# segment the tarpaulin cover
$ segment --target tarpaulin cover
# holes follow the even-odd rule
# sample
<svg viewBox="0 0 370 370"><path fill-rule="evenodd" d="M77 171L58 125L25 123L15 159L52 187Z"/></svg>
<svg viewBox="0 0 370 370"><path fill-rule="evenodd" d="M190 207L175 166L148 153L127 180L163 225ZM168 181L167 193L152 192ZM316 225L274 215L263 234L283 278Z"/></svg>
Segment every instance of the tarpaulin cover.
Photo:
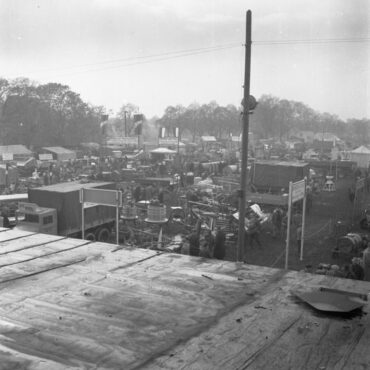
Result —
<svg viewBox="0 0 370 370"><path fill-rule="evenodd" d="M94 188L115 190L115 183L91 183L83 184L70 182L68 183L63 183L47 186L40 188L30 188L28 191L29 202L35 203L41 207L53 208L57 210L58 226L58 235L68 235L81 229L81 225L82 207L79 198L79 192L81 188ZM116 211L115 207L100 206L90 207L85 209L85 222L86 228L96 220L100 220L102 224L108 220L113 221L115 220Z"/></svg>
<svg viewBox="0 0 370 370"><path fill-rule="evenodd" d="M251 180L254 185L258 187L273 188L284 188L288 190L290 181L295 182L304 179L304 177L309 176L309 165L306 163L284 162L274 162L255 162L252 168L251 173Z"/></svg>

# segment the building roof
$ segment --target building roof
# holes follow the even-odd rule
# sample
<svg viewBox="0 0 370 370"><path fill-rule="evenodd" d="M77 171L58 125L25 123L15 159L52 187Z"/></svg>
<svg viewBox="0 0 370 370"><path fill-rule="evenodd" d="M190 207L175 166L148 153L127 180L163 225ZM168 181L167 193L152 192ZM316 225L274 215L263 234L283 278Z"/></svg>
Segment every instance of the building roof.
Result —
<svg viewBox="0 0 370 370"><path fill-rule="evenodd" d="M71 150L67 149L63 147L45 147L41 148L43 149L56 154L74 154L75 152Z"/></svg>
<svg viewBox="0 0 370 370"><path fill-rule="evenodd" d="M119 247L115 245L0 228L0 264L1 312L0 361L4 369L47 369L60 370L68 368L139 369L149 370L190 368L206 370L251 368L256 369L288 369L319 368L324 363L326 369L342 368L357 369L370 362L368 343L370 332L370 315L363 315L344 321L333 315L318 312L294 298L291 291L313 289L322 286L354 292L369 292L370 282L331 277L182 255L137 248ZM363 310L369 312L368 303Z"/></svg>
<svg viewBox="0 0 370 370"><path fill-rule="evenodd" d="M39 187L41 188L35 188L32 190L51 191L49 192L67 193L73 191L79 190L83 188L99 188L114 187L114 183L110 182L92 182L88 183L74 182L63 182L65 183L60 183Z"/></svg>
<svg viewBox="0 0 370 370"><path fill-rule="evenodd" d="M308 166L308 163L304 162L289 161L285 161L263 160L257 160L259 161L255 161L254 164L263 165L277 166L286 167L304 167Z"/></svg>
<svg viewBox="0 0 370 370"><path fill-rule="evenodd" d="M23 145L9 145L5 146L0 146L0 155L4 153L12 153L13 155L15 154L32 155L33 153Z"/></svg>
<svg viewBox="0 0 370 370"><path fill-rule="evenodd" d="M151 150L150 153L163 154L174 154L177 152L174 150L172 150L165 147L158 147L158 148Z"/></svg>
<svg viewBox="0 0 370 370"><path fill-rule="evenodd" d="M216 138L213 136L201 136L201 140L204 142L217 142Z"/></svg>
<svg viewBox="0 0 370 370"><path fill-rule="evenodd" d="M368 149L368 148L364 146L361 146L357 148L350 152L352 154L370 154L370 149Z"/></svg>

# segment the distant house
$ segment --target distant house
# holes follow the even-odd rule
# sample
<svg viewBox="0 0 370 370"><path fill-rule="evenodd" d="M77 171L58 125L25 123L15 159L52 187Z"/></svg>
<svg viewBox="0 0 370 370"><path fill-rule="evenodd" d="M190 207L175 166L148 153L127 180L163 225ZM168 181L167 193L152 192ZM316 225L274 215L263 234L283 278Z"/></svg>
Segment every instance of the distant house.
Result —
<svg viewBox="0 0 370 370"><path fill-rule="evenodd" d="M370 164L370 149L364 146L361 146L350 152L350 160L356 162L357 166L361 168L368 168Z"/></svg>
<svg viewBox="0 0 370 370"><path fill-rule="evenodd" d="M216 139L215 136L201 136L201 142L204 143L214 143L218 141Z"/></svg>
<svg viewBox="0 0 370 370"><path fill-rule="evenodd" d="M51 153L53 157L53 160L63 161L76 159L76 152L62 147L43 147L42 149L43 153Z"/></svg>
<svg viewBox="0 0 370 370"><path fill-rule="evenodd" d="M336 144L341 142L341 140L339 137L332 133L326 132L319 132L314 135L314 140L321 141L333 142L334 145L332 146L336 146Z"/></svg>
<svg viewBox="0 0 370 370"><path fill-rule="evenodd" d="M311 143L313 142L315 137L315 133L312 131L306 130L292 129L289 135L291 139L295 139L294 138L302 140L307 143Z"/></svg>
<svg viewBox="0 0 370 370"><path fill-rule="evenodd" d="M320 132L322 133L316 133L314 139L313 144L313 146L316 150L320 150L322 152L331 152L332 148L336 147L337 146L341 146L341 148L344 144L344 143L339 137L334 134L330 133L324 133Z"/></svg>
<svg viewBox="0 0 370 370"><path fill-rule="evenodd" d="M0 146L0 152L1 160L5 161L8 160L13 160L19 162L24 162L28 160L29 158L33 157L33 153L23 145L9 145L5 146Z"/></svg>

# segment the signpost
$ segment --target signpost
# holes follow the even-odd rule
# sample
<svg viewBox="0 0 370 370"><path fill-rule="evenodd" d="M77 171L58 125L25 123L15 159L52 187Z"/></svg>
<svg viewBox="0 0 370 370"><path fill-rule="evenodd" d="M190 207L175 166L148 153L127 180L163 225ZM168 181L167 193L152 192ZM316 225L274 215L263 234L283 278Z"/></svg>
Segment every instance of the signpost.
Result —
<svg viewBox="0 0 370 370"><path fill-rule="evenodd" d="M172 138L159 138L158 141L158 145L161 146L161 145L166 146L175 146L179 145L179 138L174 138L170 137Z"/></svg>
<svg viewBox="0 0 370 370"><path fill-rule="evenodd" d="M4 161L13 161L13 153L8 153L4 152L2 155L3 162Z"/></svg>
<svg viewBox="0 0 370 370"><path fill-rule="evenodd" d="M53 160L53 158L52 154L48 154L46 153L44 154L39 154L39 160L42 161L48 161Z"/></svg>
<svg viewBox="0 0 370 370"><path fill-rule="evenodd" d="M85 237L85 226L84 209L93 205L98 205L111 206L116 207L116 240L117 246L119 243L119 208L122 207L122 192L120 191L111 190L86 188L82 188L80 191L80 202L82 205L82 239L86 238Z"/></svg>
<svg viewBox="0 0 370 370"><path fill-rule="evenodd" d="M107 140L107 144L110 145L123 146L130 145L135 146L133 145L138 146L138 137L137 136L133 137L123 137L111 138Z"/></svg>
<svg viewBox="0 0 370 370"><path fill-rule="evenodd" d="M285 269L288 269L289 249L290 243L291 221L292 216L291 216L293 204L298 201L303 199L302 219L301 234L300 256L300 260L303 260L304 233L305 224L306 202L306 192L307 178L302 180L294 183L292 182L289 183L289 191L288 208L287 231L286 245L285 262Z"/></svg>

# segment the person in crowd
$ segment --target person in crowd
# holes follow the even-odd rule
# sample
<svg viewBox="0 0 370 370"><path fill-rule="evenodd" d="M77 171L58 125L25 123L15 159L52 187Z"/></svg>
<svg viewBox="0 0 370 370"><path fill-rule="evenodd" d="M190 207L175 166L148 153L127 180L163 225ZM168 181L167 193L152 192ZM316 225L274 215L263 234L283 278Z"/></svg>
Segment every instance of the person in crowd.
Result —
<svg viewBox="0 0 370 370"><path fill-rule="evenodd" d="M145 192L145 200L150 201L153 197L153 187L150 183L147 187L146 185Z"/></svg>
<svg viewBox="0 0 370 370"><path fill-rule="evenodd" d="M189 248L189 254L192 256L199 256L200 250L200 236L201 226L201 222L200 218L197 222L193 232L188 236Z"/></svg>
<svg viewBox="0 0 370 370"><path fill-rule="evenodd" d="M214 245L214 250L213 257L217 259L222 260L225 258L226 250L226 236L225 232L221 229L218 229L216 233Z"/></svg>
<svg viewBox="0 0 370 370"><path fill-rule="evenodd" d="M164 202L164 191L163 187L160 187L158 193L158 199L161 204L165 203Z"/></svg>
<svg viewBox="0 0 370 370"><path fill-rule="evenodd" d="M354 203L355 195L355 191L353 187L350 187L348 190L348 195L349 199L352 204Z"/></svg>
<svg viewBox="0 0 370 370"><path fill-rule="evenodd" d="M201 247L200 248L200 254L199 252L200 257L211 258L213 257L215 244L215 238L211 230L207 230L206 234L205 234L203 242Z"/></svg>
<svg viewBox="0 0 370 370"><path fill-rule="evenodd" d="M2 227L6 228L10 228L11 226L9 218L8 219L9 214L8 209L4 208L2 212L1 211L2 223Z"/></svg>
<svg viewBox="0 0 370 370"><path fill-rule="evenodd" d="M292 222L293 226L298 227L302 225L302 212L301 214L300 210L296 210L298 211L293 215L292 220Z"/></svg>
<svg viewBox="0 0 370 370"><path fill-rule="evenodd" d="M275 208L273 212L272 213L271 221L272 223L272 237L275 238L279 235L281 235L282 230L283 210L280 208Z"/></svg>
<svg viewBox="0 0 370 370"><path fill-rule="evenodd" d="M302 236L302 227L300 224L296 229L296 239L297 251L299 257L300 255L301 248Z"/></svg>
<svg viewBox="0 0 370 370"><path fill-rule="evenodd" d="M134 196L135 202L139 202L141 199L141 186L139 185L137 185L134 190Z"/></svg>
<svg viewBox="0 0 370 370"><path fill-rule="evenodd" d="M370 281L370 243L368 243L366 248L363 252L363 254L362 263L364 271L364 280L366 281Z"/></svg>
<svg viewBox="0 0 370 370"><path fill-rule="evenodd" d="M363 260L362 262L361 258L353 258L350 265L348 277L352 279L359 280L364 280L364 273Z"/></svg>
<svg viewBox="0 0 370 370"><path fill-rule="evenodd" d="M313 204L313 198L312 189L309 187L308 187L306 195L306 212L308 215L311 209Z"/></svg>
<svg viewBox="0 0 370 370"><path fill-rule="evenodd" d="M249 238L249 244L252 249L254 245L255 242L260 248L262 245L260 241L261 224L259 219L257 215L256 215L252 212L250 216L251 217L250 222L247 233Z"/></svg>

